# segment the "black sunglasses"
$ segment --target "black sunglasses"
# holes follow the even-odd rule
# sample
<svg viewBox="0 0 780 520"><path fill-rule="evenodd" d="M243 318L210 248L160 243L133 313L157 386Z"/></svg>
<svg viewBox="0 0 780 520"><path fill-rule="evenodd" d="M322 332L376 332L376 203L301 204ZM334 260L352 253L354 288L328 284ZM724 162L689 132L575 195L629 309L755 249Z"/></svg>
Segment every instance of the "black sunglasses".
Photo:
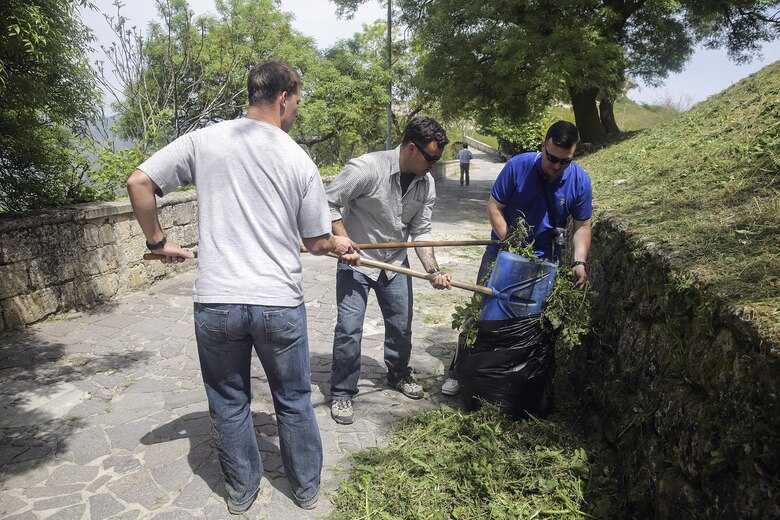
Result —
<svg viewBox="0 0 780 520"><path fill-rule="evenodd" d="M423 156L426 161L431 164L435 163L441 159L441 156L430 155L430 154L426 152L420 144L413 140L412 142L420 152Z"/></svg>
<svg viewBox="0 0 780 520"><path fill-rule="evenodd" d="M551 154L545 149L545 153L547 158L551 163L556 164L561 163L562 166L566 166L570 164L570 163L574 160L570 158L566 159L562 159L555 156Z"/></svg>

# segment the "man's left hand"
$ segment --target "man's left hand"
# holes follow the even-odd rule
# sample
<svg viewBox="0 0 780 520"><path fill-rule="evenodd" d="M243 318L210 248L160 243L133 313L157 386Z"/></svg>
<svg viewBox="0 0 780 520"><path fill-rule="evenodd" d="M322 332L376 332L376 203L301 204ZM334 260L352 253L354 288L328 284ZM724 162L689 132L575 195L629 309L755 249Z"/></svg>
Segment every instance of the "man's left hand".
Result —
<svg viewBox="0 0 780 520"><path fill-rule="evenodd" d="M574 278L574 286L580 289L583 289L588 279L588 275L586 269L584 265L575 265L571 270L572 274Z"/></svg>
<svg viewBox="0 0 780 520"><path fill-rule="evenodd" d="M439 270L430 280L430 282L433 287L440 290L446 289L451 291L451 283L452 275L449 273L444 273Z"/></svg>

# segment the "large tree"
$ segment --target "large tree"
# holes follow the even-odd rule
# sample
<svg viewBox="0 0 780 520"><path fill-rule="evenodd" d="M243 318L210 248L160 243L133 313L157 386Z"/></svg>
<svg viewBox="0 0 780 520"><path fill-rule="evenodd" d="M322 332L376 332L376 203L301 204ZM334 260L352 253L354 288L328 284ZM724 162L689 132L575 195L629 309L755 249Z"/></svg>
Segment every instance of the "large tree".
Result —
<svg viewBox="0 0 780 520"><path fill-rule="evenodd" d="M6 0L0 3L0 211L16 211L80 200L82 174L74 169L72 153L74 135L84 129L83 121L90 119L98 95L93 74L85 57L85 50L92 38L90 30L82 24L77 9L87 5L87 0Z"/></svg>
<svg viewBox="0 0 780 520"><path fill-rule="evenodd" d="M422 72L430 92L466 109L477 107L489 117L523 120L537 105L557 101L570 101L584 140L602 141L607 133L617 131L611 106L628 74L657 86L671 72L680 71L699 41L711 47L726 46L734 59L743 60L762 42L778 37L778 2L770 0L741 0L734 2L719 0L578 0L529 2L525 0L507 0L479 3L462 0L432 0L422 3L410 0L399 0L399 17L425 45L427 52L423 61ZM347 15L366 0L333 0L341 13Z"/></svg>

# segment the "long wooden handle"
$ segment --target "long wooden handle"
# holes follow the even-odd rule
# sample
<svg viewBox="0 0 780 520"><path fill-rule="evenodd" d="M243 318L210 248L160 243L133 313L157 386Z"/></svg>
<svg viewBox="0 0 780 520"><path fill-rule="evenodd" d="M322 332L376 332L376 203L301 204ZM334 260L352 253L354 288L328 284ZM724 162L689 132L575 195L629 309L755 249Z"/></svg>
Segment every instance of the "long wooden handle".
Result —
<svg viewBox="0 0 780 520"><path fill-rule="evenodd" d="M464 246L500 245L501 241L491 240L463 240L461 241L431 241L409 242L395 242L358 244L359 249L396 249L416 247L441 247ZM143 255L143 260L161 260L165 256L151 253L147 253ZM307 248L301 245L300 252L308 252ZM197 251L194 251L195 259L198 255Z"/></svg>
<svg viewBox="0 0 780 520"><path fill-rule="evenodd" d="M160 260L165 259L166 255L155 254L151 253L145 253L143 256L143 260ZM193 255L194 253L194 258L198 258L198 252L196 251L192 251Z"/></svg>
<svg viewBox="0 0 780 520"><path fill-rule="evenodd" d="M359 249L395 249L421 247L442 247L465 246L500 245L501 241L491 240L456 240L454 241L429 241L407 242L394 242L358 244ZM304 246L301 246L301 252L309 252Z"/></svg>
<svg viewBox="0 0 780 520"><path fill-rule="evenodd" d="M436 274L426 273L378 261L362 258L360 264L383 269L431 281ZM451 280L451 286L490 296L494 296L494 291L490 288L466 282L460 282L455 280ZM327 256L339 259L338 255L329 252Z"/></svg>
<svg viewBox="0 0 780 520"><path fill-rule="evenodd" d="M431 281L435 276L435 274L426 273L378 261L361 258L361 264L383 269ZM479 293L488 296L493 296L494 292L490 288L466 282L460 282L455 280L451 280L451 286ZM162 260L166 255L147 253L143 255L143 260ZM339 259L339 256L333 253L328 253L328 256ZM198 256L197 251L193 251L196 259Z"/></svg>

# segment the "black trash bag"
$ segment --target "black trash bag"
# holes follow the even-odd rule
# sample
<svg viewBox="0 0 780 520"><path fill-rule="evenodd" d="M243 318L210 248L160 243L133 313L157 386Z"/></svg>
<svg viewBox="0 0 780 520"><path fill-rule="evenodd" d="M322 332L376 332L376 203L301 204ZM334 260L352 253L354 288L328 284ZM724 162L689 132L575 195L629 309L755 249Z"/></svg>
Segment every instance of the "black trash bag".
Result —
<svg viewBox="0 0 780 520"><path fill-rule="evenodd" d="M554 339L543 331L539 314L502 320L483 320L478 323L478 333L474 346L465 348L465 332L460 334L455 370L460 389L462 403L468 411L479 409L481 399L497 405L501 411L515 419L525 419L529 413L539 417L545 417L552 411L553 393L553 378L555 370Z"/></svg>

